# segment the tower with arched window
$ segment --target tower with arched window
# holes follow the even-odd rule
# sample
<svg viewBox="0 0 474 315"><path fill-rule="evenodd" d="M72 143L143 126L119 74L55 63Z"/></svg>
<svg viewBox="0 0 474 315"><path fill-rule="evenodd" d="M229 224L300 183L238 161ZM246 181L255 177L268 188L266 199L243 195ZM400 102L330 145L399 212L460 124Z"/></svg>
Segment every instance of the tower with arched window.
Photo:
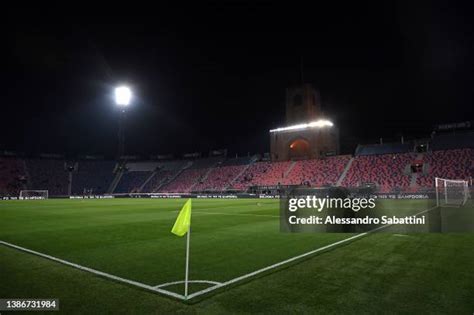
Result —
<svg viewBox="0 0 474 315"><path fill-rule="evenodd" d="M287 89L286 94L286 126L270 130L270 137L271 159L274 161L283 161L293 159L302 159L319 158L330 155L334 155L339 153L339 133L337 127L329 120L324 115L321 108L321 101L319 92L307 83L301 86Z"/></svg>

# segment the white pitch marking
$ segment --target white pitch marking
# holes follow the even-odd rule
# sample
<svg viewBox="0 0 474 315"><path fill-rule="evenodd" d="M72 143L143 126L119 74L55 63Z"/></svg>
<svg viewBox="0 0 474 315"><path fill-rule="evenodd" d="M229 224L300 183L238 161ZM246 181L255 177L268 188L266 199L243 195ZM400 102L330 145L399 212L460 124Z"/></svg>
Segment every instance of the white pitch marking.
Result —
<svg viewBox="0 0 474 315"><path fill-rule="evenodd" d="M205 280L190 280L187 282L192 283L198 283L211 284L216 285L221 284L220 282ZM184 281L173 281L175 282L170 282L161 284L156 286L153 287L155 288L160 288L178 284L186 282Z"/></svg>
<svg viewBox="0 0 474 315"><path fill-rule="evenodd" d="M400 234L393 234L393 236L398 237L408 237L408 235Z"/></svg>
<svg viewBox="0 0 474 315"><path fill-rule="evenodd" d="M110 274L90 268L77 264L45 254L32 250L9 243L8 242L0 241L0 244L28 253L48 259L80 270L88 272L107 278L141 288L154 292L159 293L176 298L181 300L185 300L184 296L176 293L161 289L135 281L127 279Z"/></svg>
<svg viewBox="0 0 474 315"><path fill-rule="evenodd" d="M275 215L264 215L254 214L236 213L226 213L216 212L200 211L196 211L192 214L201 214L220 215L239 216L245 216L264 217L273 217L278 218L281 216Z"/></svg>

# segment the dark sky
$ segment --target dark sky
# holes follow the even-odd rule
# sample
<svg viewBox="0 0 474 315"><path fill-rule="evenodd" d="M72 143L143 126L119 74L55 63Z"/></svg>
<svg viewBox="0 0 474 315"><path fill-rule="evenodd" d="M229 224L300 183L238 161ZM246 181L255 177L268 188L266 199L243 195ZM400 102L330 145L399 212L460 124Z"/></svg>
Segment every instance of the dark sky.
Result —
<svg viewBox="0 0 474 315"><path fill-rule="evenodd" d="M256 153L269 151L268 129L283 125L285 88L301 83L300 62L302 58L304 79L320 90L324 109L340 127L343 151L350 151L354 144L374 142L380 137L390 138L428 135L434 124L473 120L474 76L473 18L471 8L448 2L424 6L408 2L404 5L381 1L368 4L339 2L330 7L314 1L312 6L299 6L290 1L280 6L266 2L239 2L217 1L197 4L173 6L157 2L154 7L135 9L134 3L124 4L121 13L111 9L122 5L87 8L13 8L6 10L7 21L2 74L4 91L0 124L0 148L30 153L53 152L69 154L113 154L116 150L118 116L112 97L114 85L124 82L131 86L136 96L127 117L126 152L132 154L205 152L212 148L228 148L231 153Z"/></svg>

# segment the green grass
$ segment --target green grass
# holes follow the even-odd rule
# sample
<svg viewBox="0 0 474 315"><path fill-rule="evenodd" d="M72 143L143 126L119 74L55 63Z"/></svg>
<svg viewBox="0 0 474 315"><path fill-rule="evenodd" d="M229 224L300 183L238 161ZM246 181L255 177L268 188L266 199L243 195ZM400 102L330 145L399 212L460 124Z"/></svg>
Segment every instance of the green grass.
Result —
<svg viewBox="0 0 474 315"><path fill-rule="evenodd" d="M402 236L384 233L371 235L276 271L206 296L190 305L96 276L38 257L0 246L0 297L56 297L60 299L61 310L68 313L162 313L189 312L193 313L306 312L339 313L343 312L472 313L474 309L474 234L417 234ZM8 242L125 278L152 285L184 279L184 265L185 239L174 236L169 231L184 200L142 199L102 200L0 201L0 240ZM347 234L279 233L278 202L255 200L195 200L193 206L190 279L226 281L255 270L351 236ZM387 207L422 210L428 207L425 201L384 201ZM182 285L168 288L182 294ZM201 290L204 286L192 285L191 291Z"/></svg>

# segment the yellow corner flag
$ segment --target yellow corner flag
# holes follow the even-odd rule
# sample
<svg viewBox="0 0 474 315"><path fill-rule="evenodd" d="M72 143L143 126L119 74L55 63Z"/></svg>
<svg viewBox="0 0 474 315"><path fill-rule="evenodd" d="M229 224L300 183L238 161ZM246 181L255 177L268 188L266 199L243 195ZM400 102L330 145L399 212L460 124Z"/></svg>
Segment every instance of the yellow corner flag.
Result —
<svg viewBox="0 0 474 315"><path fill-rule="evenodd" d="M174 234L178 236L184 236L189 230L191 222L191 213L192 203L191 199L188 199L186 203L184 205L179 213L174 225L171 231Z"/></svg>

